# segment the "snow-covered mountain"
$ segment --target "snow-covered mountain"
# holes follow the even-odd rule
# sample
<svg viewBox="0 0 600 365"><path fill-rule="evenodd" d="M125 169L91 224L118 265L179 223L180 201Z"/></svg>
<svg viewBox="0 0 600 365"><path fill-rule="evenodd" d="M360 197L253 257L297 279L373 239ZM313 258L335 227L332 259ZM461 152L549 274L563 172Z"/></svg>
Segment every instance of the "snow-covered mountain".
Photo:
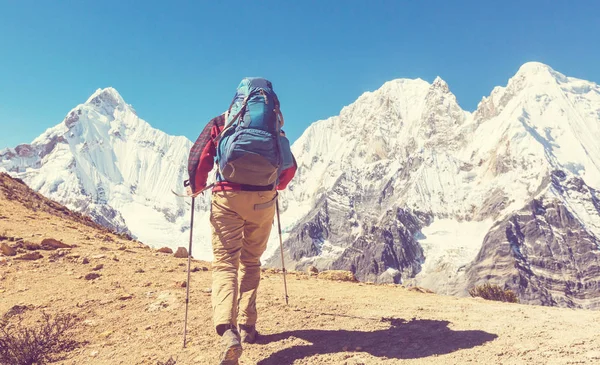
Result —
<svg viewBox="0 0 600 365"><path fill-rule="evenodd" d="M364 94L334 117L313 123L292 146L299 166L297 176L281 198L286 265L301 269L308 267L350 269L362 280L420 285L442 293L463 295L474 285L489 281L514 289L523 302L594 308L600 306L600 141L600 87L594 83L565 76L540 63L526 63L504 87L496 87L472 114L461 109L446 83L438 77L432 84L419 79L390 81L376 91ZM128 232L154 246L187 246L189 223L189 201L173 196L169 190L181 186L191 142L183 137L171 137L144 123L113 88L100 90L70 112L64 121L29 144L0 151L0 169L24 180L29 186L73 209L89 213L98 222ZM211 259L208 195L197 205L194 257ZM279 265L278 242L274 228L265 259L268 265Z"/></svg>
<svg viewBox="0 0 600 365"><path fill-rule="evenodd" d="M469 287L492 279L517 291L523 301L573 306L600 307L599 267L600 208L600 87L594 83L565 76L540 63L526 63L505 86L495 88L490 96L483 99L473 114L463 111L445 82L438 78L431 84L421 80L393 80L374 92L366 93L335 117L314 123L292 147L300 167L297 176L286 195L287 227L285 256L297 268L307 267L351 269L363 280L390 281L421 285L443 293L464 294ZM534 229L525 233L517 226L531 206L538 207L526 219ZM533 290L528 284L536 280L548 290ZM501 250L506 265L501 270L497 265ZM270 264L278 264L275 255ZM552 282L552 291L546 284Z"/></svg>
<svg viewBox="0 0 600 365"><path fill-rule="evenodd" d="M114 88L98 89L87 101L71 110L60 124L48 130L30 144L0 150L0 169L22 179L36 191L77 211L91 215L96 222L134 236L143 242L156 246L187 246L189 234L189 203L171 194L171 189L182 190L182 182L187 176L187 157L192 144L187 138L170 136L154 128L138 117L134 109L124 101ZM207 222L199 229L197 239L204 242L209 235ZM206 243L196 250L197 254L210 254L210 245ZM208 201L201 201L197 209L206 214ZM203 218L201 214L199 221L208 222Z"/></svg>

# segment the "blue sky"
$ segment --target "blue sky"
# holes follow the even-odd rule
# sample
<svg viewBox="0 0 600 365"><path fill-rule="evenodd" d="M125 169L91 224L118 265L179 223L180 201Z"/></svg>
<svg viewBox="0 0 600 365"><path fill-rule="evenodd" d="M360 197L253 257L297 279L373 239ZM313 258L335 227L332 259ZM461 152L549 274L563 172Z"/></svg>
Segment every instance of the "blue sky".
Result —
<svg viewBox="0 0 600 365"><path fill-rule="evenodd" d="M271 80L281 100L289 137L294 140L314 121L338 114L342 107L351 103L363 92L375 90L386 81L397 78L421 78L430 82L438 75L448 82L463 109L474 110L481 97L489 94L494 85L504 85L523 63L530 61L542 62L567 75L600 82L600 2L591 0L568 1L384 1L332 0L298 1L86 1L0 0L0 148L30 142L46 129L60 123L70 109L83 102L98 88L114 86L146 122L170 134L184 135L193 140L207 121L227 107L241 78L245 76L262 76Z"/></svg>

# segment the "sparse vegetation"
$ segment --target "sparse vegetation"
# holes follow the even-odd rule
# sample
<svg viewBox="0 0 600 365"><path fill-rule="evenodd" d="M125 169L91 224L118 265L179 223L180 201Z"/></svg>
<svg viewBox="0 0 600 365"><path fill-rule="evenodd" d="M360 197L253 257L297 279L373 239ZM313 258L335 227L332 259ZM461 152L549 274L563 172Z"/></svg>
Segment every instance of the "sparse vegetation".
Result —
<svg viewBox="0 0 600 365"><path fill-rule="evenodd" d="M69 332L75 328L79 320L73 314L58 314L53 316L42 311L40 318L32 319L27 324L22 314L32 309L29 307L17 306L12 308L0 319L0 364L23 365L29 365L34 364L41 365L64 359L66 353L80 346L79 342L68 336Z"/></svg>
<svg viewBox="0 0 600 365"><path fill-rule="evenodd" d="M497 285L488 283L471 288L468 293L473 297L480 297L484 299L498 301L514 303L518 303L518 299L516 294L512 290L508 289L504 289Z"/></svg>

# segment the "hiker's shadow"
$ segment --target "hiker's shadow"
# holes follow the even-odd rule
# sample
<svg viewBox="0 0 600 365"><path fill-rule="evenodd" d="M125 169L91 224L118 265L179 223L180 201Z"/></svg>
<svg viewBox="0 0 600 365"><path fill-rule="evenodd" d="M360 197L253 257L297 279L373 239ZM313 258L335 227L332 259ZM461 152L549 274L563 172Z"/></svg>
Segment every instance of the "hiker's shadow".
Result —
<svg viewBox="0 0 600 365"><path fill-rule="evenodd" d="M299 338L310 343L305 345L296 345L271 354L268 358L259 361L256 365L274 365L291 364L296 360L319 354L327 354L348 351L357 351L366 352L376 357L400 359L413 359L448 353L481 345L497 338L497 335L478 330L455 331L448 328L449 321L417 319L407 322L400 319L387 320L391 324L390 328L370 332L366 331L331 330L297 330L268 335L260 335L257 344L266 344L293 337Z"/></svg>

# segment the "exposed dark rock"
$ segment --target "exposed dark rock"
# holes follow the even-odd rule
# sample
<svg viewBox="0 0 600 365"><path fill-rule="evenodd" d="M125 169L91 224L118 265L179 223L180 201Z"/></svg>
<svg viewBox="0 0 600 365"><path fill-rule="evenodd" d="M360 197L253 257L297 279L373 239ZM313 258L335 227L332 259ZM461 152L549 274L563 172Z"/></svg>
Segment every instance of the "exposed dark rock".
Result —
<svg viewBox="0 0 600 365"><path fill-rule="evenodd" d="M362 216L361 211L371 209L364 207L363 197L349 195L345 186L349 182L341 180L330 196L323 196L315 209L293 229L284 246L284 255L287 265L295 270L304 271L312 266L319 270L346 270L351 272L361 281L401 283L403 279L413 277L419 272L424 258L422 248L415 238L422 227L430 223L431 216L403 209L389 210L380 217ZM280 254L276 253L268 261L266 265L280 267ZM371 200L364 198L366 202Z"/></svg>
<svg viewBox="0 0 600 365"><path fill-rule="evenodd" d="M595 309L600 307L600 241L586 230L584 226L570 213L560 200L555 198L546 200L535 199L526 207L495 225L485 238L481 249L473 263L466 269L467 288L490 282L512 290L517 294L521 303L554 306Z"/></svg>

